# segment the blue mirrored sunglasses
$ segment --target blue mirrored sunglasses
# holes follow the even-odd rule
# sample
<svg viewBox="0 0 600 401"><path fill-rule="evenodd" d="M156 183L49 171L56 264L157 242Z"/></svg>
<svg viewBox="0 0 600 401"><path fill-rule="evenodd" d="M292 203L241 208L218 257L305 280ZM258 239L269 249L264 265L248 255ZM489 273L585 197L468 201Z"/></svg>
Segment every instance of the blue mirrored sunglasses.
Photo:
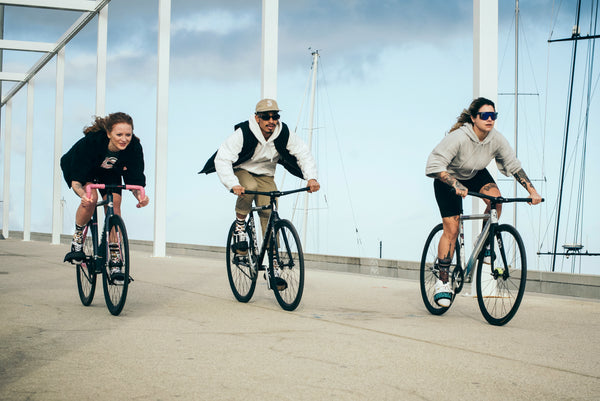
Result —
<svg viewBox="0 0 600 401"><path fill-rule="evenodd" d="M496 112L478 112L477 114L481 119L485 121L489 119L490 118L495 121L497 119L498 115L498 113Z"/></svg>

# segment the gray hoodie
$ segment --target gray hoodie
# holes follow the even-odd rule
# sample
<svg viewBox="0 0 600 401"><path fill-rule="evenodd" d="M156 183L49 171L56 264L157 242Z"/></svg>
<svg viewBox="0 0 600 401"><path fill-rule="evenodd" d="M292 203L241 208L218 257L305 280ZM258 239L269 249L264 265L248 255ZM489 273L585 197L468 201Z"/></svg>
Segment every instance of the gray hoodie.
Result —
<svg viewBox="0 0 600 401"><path fill-rule="evenodd" d="M480 141L475 133L471 124L466 123L461 127L449 133L433 150L429 156L426 167L426 175L432 177L441 172L446 171L455 178L461 180L467 180L473 178L478 171L484 169L494 158L500 172L506 176L513 175L520 169L521 165L509 143L494 127L484 140Z"/></svg>

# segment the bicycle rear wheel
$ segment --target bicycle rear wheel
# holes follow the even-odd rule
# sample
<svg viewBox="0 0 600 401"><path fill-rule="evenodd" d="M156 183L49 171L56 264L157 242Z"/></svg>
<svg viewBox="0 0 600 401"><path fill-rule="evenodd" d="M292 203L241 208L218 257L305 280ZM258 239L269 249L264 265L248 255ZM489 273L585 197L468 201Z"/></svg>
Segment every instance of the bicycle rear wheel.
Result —
<svg viewBox="0 0 600 401"><path fill-rule="evenodd" d="M436 267L436 263L438 256L438 248L440 239L443 233L443 224L440 223L432 229L428 237L425 244L422 255L420 269L420 288L423 301L428 311L432 314L437 315L441 315L447 311L450 307L443 307L437 304L434 299L435 291L435 285L438 279L438 271ZM452 278L456 266L460 266L460 259L459 244L457 240L453 260L450 269L450 275ZM455 294L453 294L453 301Z"/></svg>
<svg viewBox="0 0 600 401"><path fill-rule="evenodd" d="M124 223L120 216L115 215L111 217L109 224L109 240L104 242L116 244L115 251L118 252L119 267L120 272L115 273L111 272L110 260L111 256L107 248L104 248L102 254L106 256L103 271L103 282L105 301L110 313L114 315L119 315L123 308L126 300L130 278L129 272L130 268L128 239Z"/></svg>
<svg viewBox="0 0 600 401"><path fill-rule="evenodd" d="M236 223L234 221L231 226L227 237L226 254L226 261L228 280L232 291L236 299L240 302L247 303L252 297L256 286L257 276L254 266L256 260L254 244L254 240L251 234L251 229L247 223L246 228L248 239L248 255L238 255L232 248L234 241L234 236Z"/></svg>
<svg viewBox="0 0 600 401"><path fill-rule="evenodd" d="M83 251L85 255L85 259L81 264L77 264L76 269L77 283L79 296L81 301L84 306L89 306L93 299L95 292L97 275L95 269L93 254L93 249L92 236L89 232L89 223L83 231Z"/></svg>
<svg viewBox="0 0 600 401"><path fill-rule="evenodd" d="M304 279L304 258L300 240L296 230L291 222L287 220L279 220L275 227L275 241L272 241L269 251L270 273L272 280L271 287L278 302L283 309L289 311L295 310L299 304L303 293Z"/></svg>
<svg viewBox="0 0 600 401"><path fill-rule="evenodd" d="M515 315L520 305L526 285L527 267L525 249L520 235L515 228L509 225L501 225L496 229L494 241L494 248L491 258L491 264L484 263L484 258L480 257L478 261L477 274L477 295L479 307L486 320L493 325L503 325L509 322Z"/></svg>

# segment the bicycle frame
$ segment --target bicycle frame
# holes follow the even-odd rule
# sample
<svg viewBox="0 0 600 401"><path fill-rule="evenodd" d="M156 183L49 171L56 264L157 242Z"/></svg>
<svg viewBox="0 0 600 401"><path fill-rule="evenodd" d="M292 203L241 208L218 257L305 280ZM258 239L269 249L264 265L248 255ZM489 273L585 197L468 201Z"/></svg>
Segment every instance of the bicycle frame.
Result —
<svg viewBox="0 0 600 401"><path fill-rule="evenodd" d="M270 193L270 201L269 205L257 206L252 207L249 216L248 223L252 229L252 240L254 243L254 249L259 249L254 216L254 212L257 212L265 210L271 210L267 225L266 232L262 234L264 236L256 262L250 261L257 264L253 267L255 271L259 270L257 266L261 266L263 262L268 249L271 242L275 241L274 232L275 225L280 219L278 212L276 198L289 194L308 190L308 188L301 188L288 191L275 191ZM245 191L246 194L253 194L266 195L266 192L254 191ZM267 280L268 289L271 289L271 285L270 280Z"/></svg>
<svg viewBox="0 0 600 401"><path fill-rule="evenodd" d="M475 264L477 257L485 245L485 241L489 238L489 234L494 232L491 226L497 226L498 222L497 209L492 209L488 214L460 215L459 234L459 242L461 267L467 276L470 274ZM468 221L471 220L484 220L485 222L482 232L478 236L473 248L471 255L466 263L464 240L464 221Z"/></svg>
<svg viewBox="0 0 600 401"><path fill-rule="evenodd" d="M94 263L95 262L104 257L108 260L108 246L105 247L105 251L103 256L99 256L99 247L101 242L99 237L98 226L97 208L101 206L107 206L105 214L103 229L102 238L107 239L110 234L107 229L109 225L109 221L112 216L114 216L114 210L113 191L107 190L106 198L97 202L90 224L92 231ZM136 185L113 186L109 185L109 190L112 187L119 187L128 190L140 190L142 200L145 196L145 191L144 187ZM92 189L106 189L106 184L90 184L86 186L86 196L90 199Z"/></svg>

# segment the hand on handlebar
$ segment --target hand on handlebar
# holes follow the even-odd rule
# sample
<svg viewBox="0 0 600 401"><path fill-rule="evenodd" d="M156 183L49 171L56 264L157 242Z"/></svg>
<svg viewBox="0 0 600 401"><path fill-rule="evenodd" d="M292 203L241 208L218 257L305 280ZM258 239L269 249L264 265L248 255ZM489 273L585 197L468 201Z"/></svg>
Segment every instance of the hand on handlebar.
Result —
<svg viewBox="0 0 600 401"><path fill-rule="evenodd" d="M245 189L243 186L239 185L234 185L231 190L235 195L240 196L244 194L245 190Z"/></svg>
<svg viewBox="0 0 600 401"><path fill-rule="evenodd" d="M543 198L539 195L535 189L533 189L531 193L530 191L531 202L528 202L528 204L532 205L536 205L542 202L543 200Z"/></svg>
<svg viewBox="0 0 600 401"><path fill-rule="evenodd" d="M82 207L86 207L95 206L95 202L93 199L89 198L84 194L85 195L81 196L81 205Z"/></svg>
<svg viewBox="0 0 600 401"><path fill-rule="evenodd" d="M316 179L310 179L307 184L308 184L309 189L308 192L310 193L318 191L320 189L320 185Z"/></svg>
<svg viewBox="0 0 600 401"><path fill-rule="evenodd" d="M468 190L465 186L460 183L461 182L456 181L454 187L456 195L463 197L461 198L466 198L466 195L467 197L469 191Z"/></svg>
<svg viewBox="0 0 600 401"><path fill-rule="evenodd" d="M141 200L140 201L138 197L138 201L139 203L135 206L138 208L144 207L148 205L149 204L149 200L148 196L145 196L144 199Z"/></svg>

